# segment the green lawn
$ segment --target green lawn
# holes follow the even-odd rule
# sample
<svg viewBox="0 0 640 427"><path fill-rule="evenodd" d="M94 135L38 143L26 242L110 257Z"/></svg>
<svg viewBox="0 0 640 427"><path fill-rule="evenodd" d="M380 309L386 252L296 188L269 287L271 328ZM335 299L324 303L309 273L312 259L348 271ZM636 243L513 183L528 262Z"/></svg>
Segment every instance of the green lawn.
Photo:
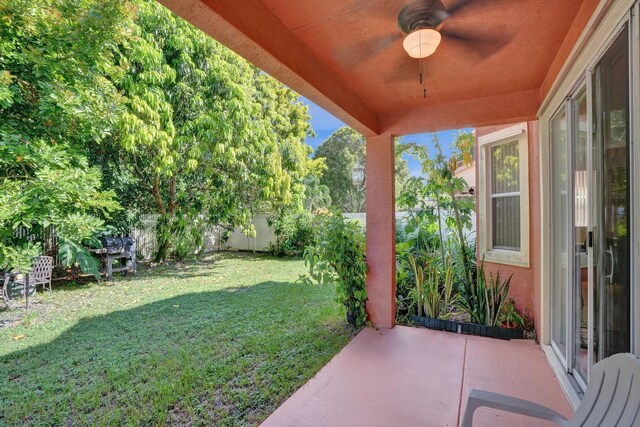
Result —
<svg viewBox="0 0 640 427"><path fill-rule="evenodd" d="M219 255L200 262L156 267L152 270L141 269L136 277L118 278L115 283L75 285L55 288L52 297L39 293L32 310L26 313L20 309L0 314L0 381L0 424L18 425L177 425L255 425L262 421L346 345L357 331L346 325L344 309L335 303L335 289L296 283L297 278L306 271L301 261L273 259L265 256Z"/></svg>

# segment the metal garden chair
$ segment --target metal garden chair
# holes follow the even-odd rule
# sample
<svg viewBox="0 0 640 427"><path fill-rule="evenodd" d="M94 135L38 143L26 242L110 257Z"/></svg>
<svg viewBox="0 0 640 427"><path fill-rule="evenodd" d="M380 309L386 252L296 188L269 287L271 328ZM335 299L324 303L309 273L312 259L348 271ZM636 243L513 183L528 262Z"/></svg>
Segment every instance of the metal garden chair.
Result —
<svg viewBox="0 0 640 427"><path fill-rule="evenodd" d="M595 364L591 370L589 383L584 397L573 417L569 420L557 412L546 407L532 402L501 394L473 389L470 393L466 409L462 420L461 427L472 427L473 416L476 409L480 407L487 407L551 421L563 427L584 426L610 426L627 427L640 426L640 359L633 355L625 353L611 356Z"/></svg>
<svg viewBox="0 0 640 427"><path fill-rule="evenodd" d="M37 287L37 285L42 285L43 291L47 286L50 293L52 292L51 283L53 264L53 257L47 256L38 256L36 259L31 271L28 272L29 276L29 285L33 285ZM15 282L24 286L25 282L25 276L23 275L21 279L16 279Z"/></svg>

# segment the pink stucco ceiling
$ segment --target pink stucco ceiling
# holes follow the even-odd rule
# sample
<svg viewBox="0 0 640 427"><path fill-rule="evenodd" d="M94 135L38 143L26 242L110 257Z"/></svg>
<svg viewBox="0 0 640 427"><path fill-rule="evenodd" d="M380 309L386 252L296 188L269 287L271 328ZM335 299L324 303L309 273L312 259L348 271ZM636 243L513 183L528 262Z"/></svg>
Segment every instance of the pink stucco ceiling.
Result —
<svg viewBox="0 0 640 427"><path fill-rule="evenodd" d="M342 79L369 105L378 112L398 111L426 103L443 103L523 91L540 87L580 5L580 1L536 0L477 0L445 22L444 29L471 35L486 41L475 46L445 38L435 54L425 60L428 97L424 101L419 83L419 61L408 57L402 47L402 35L397 26L398 11L407 0L370 1L262 0L281 21ZM392 37L396 38L390 45L380 48Z"/></svg>
<svg viewBox="0 0 640 427"><path fill-rule="evenodd" d="M402 35L397 26L397 15L406 0L163 0L166 5L265 70L366 133L377 133L397 125L399 133L456 125L483 125L510 119L533 118L540 101L540 90L576 18L588 3L587 17L598 2L593 0L476 0L445 22L443 29L471 36L478 41L471 45L445 37L436 53L424 61L428 95L424 100L418 80L420 61L409 58L402 48ZM501 104L485 108L477 101L483 99ZM408 125L404 115L424 124ZM447 7L457 0L442 0ZM427 120L426 116L439 119L438 123Z"/></svg>

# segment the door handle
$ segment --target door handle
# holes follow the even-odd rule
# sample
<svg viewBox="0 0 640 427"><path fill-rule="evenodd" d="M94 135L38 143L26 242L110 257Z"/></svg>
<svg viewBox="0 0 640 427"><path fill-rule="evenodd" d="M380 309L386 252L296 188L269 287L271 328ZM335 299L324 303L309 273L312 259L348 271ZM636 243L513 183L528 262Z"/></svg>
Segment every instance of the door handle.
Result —
<svg viewBox="0 0 640 427"><path fill-rule="evenodd" d="M608 279L610 284L613 284L613 278L615 266L615 261L612 244L610 245L608 250L606 250L606 253L610 255L611 265L611 269L610 274L604 276L607 280Z"/></svg>

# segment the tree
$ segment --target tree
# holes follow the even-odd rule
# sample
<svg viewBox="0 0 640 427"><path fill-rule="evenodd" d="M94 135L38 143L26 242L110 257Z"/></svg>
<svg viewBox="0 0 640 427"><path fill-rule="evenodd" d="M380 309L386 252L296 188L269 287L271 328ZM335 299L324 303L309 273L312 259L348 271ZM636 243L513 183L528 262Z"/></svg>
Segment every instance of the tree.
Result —
<svg viewBox="0 0 640 427"><path fill-rule="evenodd" d="M302 203L304 192L302 181L312 166L309 158L310 148L303 143L310 130L306 107L299 102L296 94L152 0L136 1L136 18L129 36L117 47L116 64L121 72L112 74L116 87L124 93L126 110L118 121L119 131L114 141L119 148L118 158L137 179L139 184L154 201L156 211L162 215L159 246L157 260L163 260L170 252L175 219L178 213L183 217L205 216L209 223L226 223L232 226L244 226L251 234L250 221L254 214L272 206Z"/></svg>
<svg viewBox="0 0 640 427"><path fill-rule="evenodd" d="M471 227L471 213L475 208L475 202L473 198L459 196L468 186L464 179L454 175L460 161L469 165L473 160L472 152L475 144L474 134L460 132L455 141L456 151L449 159L445 158L436 133L433 140L437 152L433 156L426 147L411 143L404 144L402 149L414 156L421 162L423 177L413 177L409 179L399 200L400 206L408 210L414 211L408 224L417 240L416 247L424 248L430 251L440 250L443 264L445 260L445 243L451 231L455 235L460 251L460 256L464 272L464 279L471 283L472 270L471 266L473 255L469 249L464 231ZM439 239L432 239L435 234ZM424 236L424 241L419 240Z"/></svg>
<svg viewBox="0 0 640 427"><path fill-rule="evenodd" d="M314 159L325 158L327 169L319 181L328 188L333 205L345 212L364 212L365 202L364 191L358 191L352 182L352 171L357 161L366 168L365 157L366 149L364 136L349 127L341 127L332 134L315 150Z"/></svg>
<svg viewBox="0 0 640 427"><path fill-rule="evenodd" d="M314 154L315 159L326 159L327 170L321 178L321 183L329 188L329 193L332 201L332 205L346 212L363 212L365 208L365 191L356 188L352 180L352 173L357 161L366 169L366 144L363 136L349 127L342 127L329 136L316 150ZM400 194L404 184L409 177L408 166L402 156L404 151L396 144L395 155L395 175L396 197Z"/></svg>
<svg viewBox="0 0 640 427"><path fill-rule="evenodd" d="M97 274L96 264L83 245L96 245L95 234L104 227L104 219L118 207L112 192L102 190L100 171L90 166L77 147L102 138L111 131L118 109L119 95L101 72L110 67L112 41L122 36L129 14L121 1L63 0L45 0L38 2L14 0L0 0L0 128L0 268L27 271L31 266L33 258L41 251L41 231L50 225L55 226L60 238L60 253L68 265L78 260L84 271Z"/></svg>
<svg viewBox="0 0 640 427"><path fill-rule="evenodd" d="M329 189L325 184L321 184L321 180L316 174L309 174L303 181L305 188L305 192L304 209L311 212L321 209L330 207L332 203Z"/></svg>

